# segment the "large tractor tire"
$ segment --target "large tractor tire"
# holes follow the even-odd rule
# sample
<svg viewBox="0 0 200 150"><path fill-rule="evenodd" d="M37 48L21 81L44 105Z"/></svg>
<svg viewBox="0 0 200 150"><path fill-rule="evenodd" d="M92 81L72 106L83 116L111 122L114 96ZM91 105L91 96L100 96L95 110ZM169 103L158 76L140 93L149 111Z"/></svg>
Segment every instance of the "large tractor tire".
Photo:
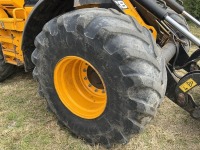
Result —
<svg viewBox="0 0 200 150"><path fill-rule="evenodd" d="M9 64L5 63L4 58L2 51L1 44L0 46L0 82L4 81L6 79L15 72L16 68L14 65Z"/></svg>
<svg viewBox="0 0 200 150"><path fill-rule="evenodd" d="M66 126L75 134L83 138L90 143L99 143L108 147L117 142L126 143L131 136L140 132L151 120L155 116L157 109L165 95L167 80L164 60L161 55L161 50L156 44L152 36L150 31L138 24L134 19L115 10L109 9L91 8L72 11L56 18L48 22L44 27L42 32L36 37L35 42L36 48L32 55L32 60L36 67L33 72L33 76L39 83L41 93L45 97L50 108L56 115L62 124Z"/></svg>

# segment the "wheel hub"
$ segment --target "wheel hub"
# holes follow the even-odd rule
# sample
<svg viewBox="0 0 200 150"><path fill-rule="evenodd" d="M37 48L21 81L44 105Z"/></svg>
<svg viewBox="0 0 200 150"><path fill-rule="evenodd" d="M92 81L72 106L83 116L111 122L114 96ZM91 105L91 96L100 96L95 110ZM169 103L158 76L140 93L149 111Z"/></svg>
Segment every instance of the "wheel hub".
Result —
<svg viewBox="0 0 200 150"><path fill-rule="evenodd" d="M67 109L68 109L74 114L82 118L87 119L94 119L100 116L104 111L106 107L107 101L107 97L105 85L101 76L97 70L87 61L79 57L73 56L68 56L59 61L56 66L54 72L54 82L57 93L60 99Z"/></svg>

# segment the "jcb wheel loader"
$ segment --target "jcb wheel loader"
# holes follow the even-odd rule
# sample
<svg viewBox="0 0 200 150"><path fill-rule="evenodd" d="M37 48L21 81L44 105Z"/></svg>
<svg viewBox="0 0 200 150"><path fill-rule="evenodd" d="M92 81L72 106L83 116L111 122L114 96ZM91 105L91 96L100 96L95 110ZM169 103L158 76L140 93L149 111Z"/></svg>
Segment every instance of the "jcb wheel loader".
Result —
<svg viewBox="0 0 200 150"><path fill-rule="evenodd" d="M99 143L107 147L111 146L115 143L127 143L131 136L140 132L152 120L165 95L169 97L172 101L190 113L193 118L200 119L200 110L198 105L189 92L200 84L200 74L198 62L200 50L196 50L190 57L188 54L191 42L200 47L200 40L190 33L187 23L183 16L189 18L199 26L199 21L186 12L183 7L174 0L39 0L0 0L0 40L1 44L0 57L0 81L5 80L9 76L14 73L17 66L23 66L26 72L33 70L33 75L39 85L39 94L45 98L49 109L57 116L60 123L65 126L76 135L83 138L92 144ZM185 74L181 75L176 72L181 69L186 70Z"/></svg>

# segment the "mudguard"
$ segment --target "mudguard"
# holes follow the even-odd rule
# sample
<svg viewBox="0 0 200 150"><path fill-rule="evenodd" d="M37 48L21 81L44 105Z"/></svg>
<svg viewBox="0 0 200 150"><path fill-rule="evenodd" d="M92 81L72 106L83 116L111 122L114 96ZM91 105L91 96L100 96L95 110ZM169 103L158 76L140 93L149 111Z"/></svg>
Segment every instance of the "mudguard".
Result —
<svg viewBox="0 0 200 150"><path fill-rule="evenodd" d="M31 60L31 55L34 49L35 49L34 42L35 37L41 32L43 27L48 21L57 16L66 12L68 12L75 9L75 7L84 5L93 4L107 4L111 3L111 0L40 0L35 6L27 21L23 34L22 45L22 49L24 57L25 67L25 71L31 71L34 67L34 66Z"/></svg>

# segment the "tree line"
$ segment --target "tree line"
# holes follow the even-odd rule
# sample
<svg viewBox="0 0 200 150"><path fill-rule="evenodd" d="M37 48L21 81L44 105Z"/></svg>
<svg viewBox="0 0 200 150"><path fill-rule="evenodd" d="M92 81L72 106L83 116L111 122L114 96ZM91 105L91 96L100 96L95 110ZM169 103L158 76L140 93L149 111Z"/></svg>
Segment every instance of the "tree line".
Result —
<svg viewBox="0 0 200 150"><path fill-rule="evenodd" d="M195 17L200 20L200 0L183 0L184 4L185 7L187 11Z"/></svg>

